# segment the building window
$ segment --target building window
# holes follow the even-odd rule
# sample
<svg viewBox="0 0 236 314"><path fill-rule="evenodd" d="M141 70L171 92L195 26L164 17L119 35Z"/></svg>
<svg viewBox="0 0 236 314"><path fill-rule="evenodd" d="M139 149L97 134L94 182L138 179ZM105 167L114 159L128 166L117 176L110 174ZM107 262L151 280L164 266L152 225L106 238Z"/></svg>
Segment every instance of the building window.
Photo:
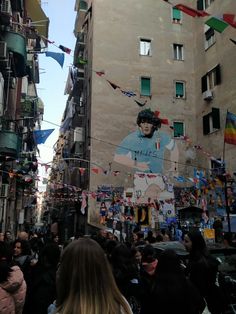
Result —
<svg viewBox="0 0 236 314"><path fill-rule="evenodd" d="M215 32L214 29L205 24L205 32L204 30L205 38L205 50L209 48L211 46L216 42Z"/></svg>
<svg viewBox="0 0 236 314"><path fill-rule="evenodd" d="M221 83L221 71L219 63L218 65L202 77L202 93L208 90L212 90L213 88Z"/></svg>
<svg viewBox="0 0 236 314"><path fill-rule="evenodd" d="M175 60L181 60L185 59L183 57L183 45L179 44L173 44L173 55Z"/></svg>
<svg viewBox="0 0 236 314"><path fill-rule="evenodd" d="M87 11L88 6L86 1L82 0L80 0L79 5L79 10L82 10Z"/></svg>
<svg viewBox="0 0 236 314"><path fill-rule="evenodd" d="M151 96L151 79L147 77L141 77L141 96Z"/></svg>
<svg viewBox="0 0 236 314"><path fill-rule="evenodd" d="M178 137L184 136L184 123L182 122L173 122L174 136L176 138L180 138Z"/></svg>
<svg viewBox="0 0 236 314"><path fill-rule="evenodd" d="M175 97L178 98L185 98L185 83L180 81L176 81L175 84Z"/></svg>
<svg viewBox="0 0 236 314"><path fill-rule="evenodd" d="M180 10L176 8L172 8L172 21L175 23L181 23L181 12Z"/></svg>
<svg viewBox="0 0 236 314"><path fill-rule="evenodd" d="M211 173L213 177L221 175L224 175L225 173L225 164L223 160L221 159L223 158L218 158L215 160L211 160L210 164L211 166Z"/></svg>
<svg viewBox="0 0 236 314"><path fill-rule="evenodd" d="M197 9L200 10L204 10L208 8L211 4L212 2L213 4L214 0L197 0Z"/></svg>
<svg viewBox="0 0 236 314"><path fill-rule="evenodd" d="M220 129L220 110L217 108L212 108L212 112L208 113L207 115L203 116L203 134L206 135L214 132Z"/></svg>
<svg viewBox="0 0 236 314"><path fill-rule="evenodd" d="M140 55L145 56L151 56L151 40L149 39L140 39Z"/></svg>

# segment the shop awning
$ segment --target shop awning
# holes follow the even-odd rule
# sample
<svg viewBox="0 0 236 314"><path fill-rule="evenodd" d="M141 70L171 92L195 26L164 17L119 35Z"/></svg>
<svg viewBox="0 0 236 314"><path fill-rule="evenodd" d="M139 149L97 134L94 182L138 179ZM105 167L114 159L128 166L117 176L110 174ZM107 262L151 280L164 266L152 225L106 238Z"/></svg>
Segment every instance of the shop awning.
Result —
<svg viewBox="0 0 236 314"><path fill-rule="evenodd" d="M25 7L27 12L28 18L29 16L32 20L33 24L36 28L38 31L39 35L41 35L47 38L48 38L49 18L47 17L42 9L40 4L38 0L26 0L25 3Z"/></svg>

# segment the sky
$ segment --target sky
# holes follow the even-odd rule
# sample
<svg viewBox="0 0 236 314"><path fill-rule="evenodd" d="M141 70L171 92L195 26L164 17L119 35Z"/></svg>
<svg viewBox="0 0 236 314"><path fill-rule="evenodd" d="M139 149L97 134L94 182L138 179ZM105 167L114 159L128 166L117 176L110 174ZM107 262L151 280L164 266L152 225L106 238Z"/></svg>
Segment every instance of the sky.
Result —
<svg viewBox="0 0 236 314"><path fill-rule="evenodd" d="M65 61L62 69L57 61L50 57L46 57L45 54L39 54L40 82L37 86L38 95L42 100L44 104L44 112L43 121L41 125L41 130L50 129L55 129L45 142L45 144L38 145L40 156L38 159L39 163L46 163L52 161L53 157L53 146L57 141L59 134L59 127L55 125L60 125L66 104L68 95L63 95L68 74L69 67L73 62L73 52L75 45L76 39L73 33L76 14L74 10L75 0L42 0L41 5L44 12L50 21L49 26L49 33L48 38L50 41L54 41L54 44L48 44L48 51L52 52L63 53L57 46L62 45L72 50L70 55L65 53ZM39 167L39 178L46 177L47 174L44 167Z"/></svg>

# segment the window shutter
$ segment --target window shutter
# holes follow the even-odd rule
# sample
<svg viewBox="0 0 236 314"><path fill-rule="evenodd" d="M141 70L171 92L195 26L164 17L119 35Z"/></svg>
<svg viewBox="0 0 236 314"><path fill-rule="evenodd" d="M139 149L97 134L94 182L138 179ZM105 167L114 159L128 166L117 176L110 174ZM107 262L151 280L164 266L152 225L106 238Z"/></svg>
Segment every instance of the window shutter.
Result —
<svg viewBox="0 0 236 314"><path fill-rule="evenodd" d="M176 82L176 96L183 96L184 94L184 84L180 82Z"/></svg>
<svg viewBox="0 0 236 314"><path fill-rule="evenodd" d="M88 6L86 1L82 0L80 0L79 6L80 10L87 10L87 6Z"/></svg>
<svg viewBox="0 0 236 314"><path fill-rule="evenodd" d="M203 117L203 134L206 135L210 133L210 129L209 118L209 114L204 116Z"/></svg>
<svg viewBox="0 0 236 314"><path fill-rule="evenodd" d="M150 88L150 78L141 78L141 95L145 96L149 96L151 95Z"/></svg>
<svg viewBox="0 0 236 314"><path fill-rule="evenodd" d="M183 135L184 135L184 131L183 124L182 122L174 122L174 137L179 137Z"/></svg>
<svg viewBox="0 0 236 314"><path fill-rule="evenodd" d="M219 63L216 67L216 85L222 84L221 83L221 72L220 65Z"/></svg>
<svg viewBox="0 0 236 314"><path fill-rule="evenodd" d="M181 11L179 9L173 8L173 19L180 20L181 20Z"/></svg>
<svg viewBox="0 0 236 314"><path fill-rule="evenodd" d="M204 75L201 79L201 85L202 93L206 91L207 89L207 75Z"/></svg>
<svg viewBox="0 0 236 314"><path fill-rule="evenodd" d="M209 28L205 33L205 36L206 40L209 40L211 36L212 37L214 34L214 29L213 28Z"/></svg>
<svg viewBox="0 0 236 314"><path fill-rule="evenodd" d="M212 108L212 118L213 128L216 129L220 129L220 110L217 108Z"/></svg>
<svg viewBox="0 0 236 314"><path fill-rule="evenodd" d="M199 10L203 10L203 0L198 0L197 3L197 9Z"/></svg>

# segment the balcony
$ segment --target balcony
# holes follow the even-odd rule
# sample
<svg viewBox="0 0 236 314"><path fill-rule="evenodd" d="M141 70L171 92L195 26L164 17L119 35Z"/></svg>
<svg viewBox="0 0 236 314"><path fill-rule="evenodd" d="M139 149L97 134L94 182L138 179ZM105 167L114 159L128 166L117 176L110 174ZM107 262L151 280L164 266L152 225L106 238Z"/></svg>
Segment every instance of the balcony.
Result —
<svg viewBox="0 0 236 314"><path fill-rule="evenodd" d="M16 77L22 77L26 75L26 64L27 60L26 45L26 40L24 36L20 33L18 33L9 31L4 33L4 40L7 44L7 47L10 52L13 52L14 66L15 64L14 70Z"/></svg>
<svg viewBox="0 0 236 314"><path fill-rule="evenodd" d="M7 160L14 159L16 159L18 155L20 143L20 139L18 135L15 132L6 130L0 130L0 160L6 159L7 157Z"/></svg>
<svg viewBox="0 0 236 314"><path fill-rule="evenodd" d="M21 103L21 115L23 118L28 117L36 117L37 111L37 99L26 99L22 102Z"/></svg>
<svg viewBox="0 0 236 314"><path fill-rule="evenodd" d="M86 14L88 7L87 1L82 0L78 0L80 1L77 1L75 8L77 12L77 14L74 29L74 33L75 35L79 32L81 31L86 15Z"/></svg>

